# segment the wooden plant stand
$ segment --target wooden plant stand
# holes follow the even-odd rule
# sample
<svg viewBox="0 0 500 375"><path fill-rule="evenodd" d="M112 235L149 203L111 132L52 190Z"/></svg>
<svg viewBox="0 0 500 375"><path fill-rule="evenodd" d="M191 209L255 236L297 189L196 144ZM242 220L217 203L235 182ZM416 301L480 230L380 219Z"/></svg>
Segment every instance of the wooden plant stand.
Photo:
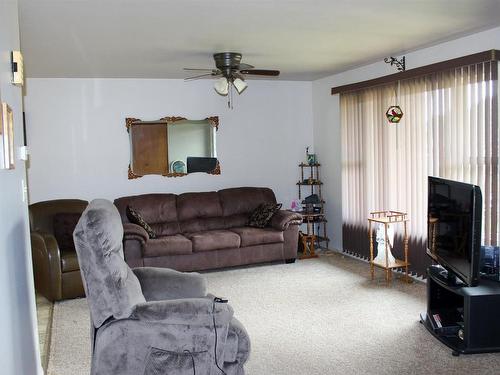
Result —
<svg viewBox="0 0 500 375"><path fill-rule="evenodd" d="M406 213L402 212L387 210L389 211L379 211L371 212L368 218L370 247L370 263L371 279L374 280L374 270L375 266L385 270L385 278L388 284L392 279L392 270L396 268L405 268L405 280L407 283L411 283L411 279L408 272L408 267L410 264L408 261L408 242L407 225L408 219ZM403 241L404 251L404 260L397 259L393 262L389 262L388 254L389 252L388 235L387 233L388 225L397 223L403 223L404 227ZM374 249L372 223L380 223L384 224L385 230L385 262L374 261Z"/></svg>

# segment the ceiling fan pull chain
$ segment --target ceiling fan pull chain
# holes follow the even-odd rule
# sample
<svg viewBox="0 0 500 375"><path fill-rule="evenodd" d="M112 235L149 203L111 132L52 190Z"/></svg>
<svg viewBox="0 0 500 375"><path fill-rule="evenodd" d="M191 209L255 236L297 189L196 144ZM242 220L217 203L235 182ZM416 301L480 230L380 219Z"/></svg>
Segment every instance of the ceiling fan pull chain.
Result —
<svg viewBox="0 0 500 375"><path fill-rule="evenodd" d="M234 85L230 84L230 90L231 100L230 98L231 102L230 108L232 111L233 107L233 94L234 94L233 90L233 86Z"/></svg>

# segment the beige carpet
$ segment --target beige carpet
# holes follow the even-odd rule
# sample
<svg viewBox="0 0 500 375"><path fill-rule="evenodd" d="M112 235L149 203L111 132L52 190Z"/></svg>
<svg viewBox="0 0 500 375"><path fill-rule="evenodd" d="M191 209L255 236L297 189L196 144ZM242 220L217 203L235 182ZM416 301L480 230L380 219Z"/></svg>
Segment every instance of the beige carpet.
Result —
<svg viewBox="0 0 500 375"><path fill-rule="evenodd" d="M291 265L278 264L207 273L210 293L229 298L238 319L246 326L252 341L252 354L246 368L249 375L391 374L500 374L500 354L487 354L452 357L451 352L430 335L418 321L419 313L425 309L425 285L419 282L409 285L394 279L392 286L385 286L382 272L377 273L379 280L370 282L368 265L364 262L334 254L317 259L301 261ZM48 375L72 375L89 374L89 327L88 308L84 299L61 302L55 305Z"/></svg>

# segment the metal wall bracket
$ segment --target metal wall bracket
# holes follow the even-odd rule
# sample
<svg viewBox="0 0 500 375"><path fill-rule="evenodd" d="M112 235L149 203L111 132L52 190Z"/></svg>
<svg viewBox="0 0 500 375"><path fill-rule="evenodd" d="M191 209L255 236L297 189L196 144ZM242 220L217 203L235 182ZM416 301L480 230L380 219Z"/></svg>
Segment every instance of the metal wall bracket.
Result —
<svg viewBox="0 0 500 375"><path fill-rule="evenodd" d="M405 60L405 56L402 57L400 61L396 58L391 56L391 57L384 58L384 62L389 64L392 66L396 66L396 69L401 72L404 72L406 69Z"/></svg>

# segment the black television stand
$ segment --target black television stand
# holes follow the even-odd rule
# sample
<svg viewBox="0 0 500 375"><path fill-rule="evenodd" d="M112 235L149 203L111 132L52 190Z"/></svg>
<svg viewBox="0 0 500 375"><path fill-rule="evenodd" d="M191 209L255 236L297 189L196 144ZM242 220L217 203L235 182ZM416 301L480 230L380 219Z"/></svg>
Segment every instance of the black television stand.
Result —
<svg viewBox="0 0 500 375"><path fill-rule="evenodd" d="M470 287L454 282L450 283L450 279L443 272L443 268L438 266L430 266L428 270L427 291L427 311L421 314L421 321L430 333L444 344L451 348L453 355L492 352L500 352L500 283L485 279L481 279L478 286Z"/></svg>

